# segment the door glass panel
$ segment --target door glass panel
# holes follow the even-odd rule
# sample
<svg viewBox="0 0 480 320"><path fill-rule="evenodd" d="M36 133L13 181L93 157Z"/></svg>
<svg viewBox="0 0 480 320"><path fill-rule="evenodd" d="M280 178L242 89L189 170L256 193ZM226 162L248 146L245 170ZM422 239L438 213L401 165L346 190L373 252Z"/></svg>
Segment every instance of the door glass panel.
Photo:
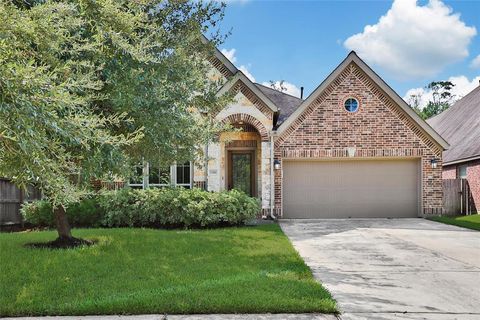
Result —
<svg viewBox="0 0 480 320"><path fill-rule="evenodd" d="M249 195L251 195L251 169L252 171L251 164L251 154L248 153L242 154L233 153L232 156L232 184L231 188L239 190L244 192Z"/></svg>

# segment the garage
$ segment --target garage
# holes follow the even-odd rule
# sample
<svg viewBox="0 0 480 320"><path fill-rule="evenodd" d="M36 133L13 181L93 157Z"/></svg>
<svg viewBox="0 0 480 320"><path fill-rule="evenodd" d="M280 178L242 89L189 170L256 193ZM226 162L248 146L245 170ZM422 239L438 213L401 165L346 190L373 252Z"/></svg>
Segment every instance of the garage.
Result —
<svg viewBox="0 0 480 320"><path fill-rule="evenodd" d="M420 210L420 159L366 160L340 160L330 161L283 160L283 217L299 219L316 218L389 218L418 217Z"/></svg>

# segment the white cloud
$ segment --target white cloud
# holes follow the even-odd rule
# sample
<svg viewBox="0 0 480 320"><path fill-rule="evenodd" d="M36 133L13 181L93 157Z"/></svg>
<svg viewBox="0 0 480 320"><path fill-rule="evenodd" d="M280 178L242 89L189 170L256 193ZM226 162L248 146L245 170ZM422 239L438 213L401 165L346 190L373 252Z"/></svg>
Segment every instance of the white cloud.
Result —
<svg viewBox="0 0 480 320"><path fill-rule="evenodd" d="M283 86L286 90L284 92L293 96L300 98L300 88L299 88L295 85L291 83L285 81L283 82ZM269 87L271 87L271 83L269 82L263 82L262 85ZM275 85L277 88L280 87L280 81L275 81Z"/></svg>
<svg viewBox="0 0 480 320"><path fill-rule="evenodd" d="M451 82L455 85L450 92L454 95L456 100L460 99L469 93L478 86L479 86L480 76L477 76L470 81L466 76L460 75L462 76L452 76L447 80ZM424 108L432 98L432 91L424 88L414 88L409 90L408 90L403 99L408 102L412 94L413 95L419 95L420 99L420 108Z"/></svg>
<svg viewBox="0 0 480 320"><path fill-rule="evenodd" d="M480 68L480 54L474 58L471 63L471 67L474 68Z"/></svg>
<svg viewBox="0 0 480 320"><path fill-rule="evenodd" d="M235 54L236 53L236 49L235 48L229 49L224 49L221 49L221 53L234 64L237 60L237 58ZM253 82L255 82L255 79L248 69L248 67L244 65L242 65L237 68L241 71Z"/></svg>
<svg viewBox="0 0 480 320"><path fill-rule="evenodd" d="M435 75L448 65L468 57L468 46L471 40L476 34L476 29L465 25L458 14L439 0L430 0L426 6L417 5L417 0L395 0L391 8L376 24L365 26L363 32L351 36L344 43L345 47L351 50L355 50L359 56L368 62L377 65L395 77L401 79L423 78Z"/></svg>
<svg viewBox="0 0 480 320"><path fill-rule="evenodd" d="M255 82L256 81L254 77L249 71L245 65L240 65L242 66L238 67L239 70L244 73L247 78L248 78L253 82Z"/></svg>
<svg viewBox="0 0 480 320"><path fill-rule="evenodd" d="M236 50L237 49L233 48L229 50L224 48L225 49L221 49L221 53L234 64L237 60L235 54Z"/></svg>

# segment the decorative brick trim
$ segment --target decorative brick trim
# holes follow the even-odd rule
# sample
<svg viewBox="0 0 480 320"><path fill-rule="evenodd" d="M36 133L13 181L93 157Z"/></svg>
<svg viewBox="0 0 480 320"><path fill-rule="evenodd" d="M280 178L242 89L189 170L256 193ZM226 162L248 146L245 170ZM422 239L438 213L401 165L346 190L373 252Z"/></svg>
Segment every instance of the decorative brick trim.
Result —
<svg viewBox="0 0 480 320"><path fill-rule="evenodd" d="M351 73L350 68L347 67L342 71L336 79L332 81L328 87L303 111L303 113L298 116L285 132L280 135L275 142L275 147L280 146L293 132L297 130L304 121L313 111L317 109L334 90L337 86L341 84L346 77Z"/></svg>
<svg viewBox="0 0 480 320"><path fill-rule="evenodd" d="M233 74L218 58L214 57L212 57L209 61L225 78L229 78L234 75Z"/></svg>
<svg viewBox="0 0 480 320"><path fill-rule="evenodd" d="M240 80L238 80L233 86L231 90L236 93L240 92L254 105L269 119L272 120L273 118L273 112L255 93L251 90Z"/></svg>
<svg viewBox="0 0 480 320"><path fill-rule="evenodd" d="M281 153L281 158L342 158L344 157L349 158L347 148L321 149L296 149L282 148ZM357 149L355 152L355 158L362 157L360 158L373 157L420 157L424 155L424 151L422 149L406 148L408 149L400 148L398 149L390 148L388 149Z"/></svg>
<svg viewBox="0 0 480 320"><path fill-rule="evenodd" d="M280 146L303 122L313 111L317 109L334 90L339 85L349 76L353 74L356 78L362 82L384 105L388 107L391 112L400 120L433 151L436 156L441 156L442 148L430 137L398 106L358 67L352 62L349 66L344 69L340 74L306 109L275 142L275 147ZM348 95L357 98L360 104L360 98L353 93Z"/></svg>
<svg viewBox="0 0 480 320"><path fill-rule="evenodd" d="M412 131L433 151L435 155L439 155L440 156L443 150L441 146L424 132L409 116L398 106L376 85L373 82L363 71L352 63L351 66L352 73L381 101L386 106Z"/></svg>
<svg viewBox="0 0 480 320"><path fill-rule="evenodd" d="M242 122L250 124L256 128L261 137L262 142L263 141L268 141L268 132L264 125L257 119L254 117L250 115L241 113L236 113L238 114L233 114L228 116L222 120L223 123L227 123L234 124L240 122Z"/></svg>

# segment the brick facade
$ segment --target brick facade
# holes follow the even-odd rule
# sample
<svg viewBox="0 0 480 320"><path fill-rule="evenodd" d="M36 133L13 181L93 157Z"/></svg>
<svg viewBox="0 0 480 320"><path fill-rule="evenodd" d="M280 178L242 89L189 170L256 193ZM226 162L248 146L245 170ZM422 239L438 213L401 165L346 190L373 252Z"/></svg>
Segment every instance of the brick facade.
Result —
<svg viewBox="0 0 480 320"><path fill-rule="evenodd" d="M441 158L442 148L419 128L405 113L401 108L397 105L355 64L351 63L331 83L275 141L275 159L294 158L324 159L348 157L347 148L352 147L356 148L355 158L421 158L422 174L421 185L422 191L421 202L424 215L442 213L442 184L441 180L442 168L440 159L437 168L432 169L431 160ZM277 214L281 214L282 201L282 170L276 170L275 175L275 210ZM360 109L354 113L348 113L343 106L344 100L350 97L356 97L360 103Z"/></svg>

